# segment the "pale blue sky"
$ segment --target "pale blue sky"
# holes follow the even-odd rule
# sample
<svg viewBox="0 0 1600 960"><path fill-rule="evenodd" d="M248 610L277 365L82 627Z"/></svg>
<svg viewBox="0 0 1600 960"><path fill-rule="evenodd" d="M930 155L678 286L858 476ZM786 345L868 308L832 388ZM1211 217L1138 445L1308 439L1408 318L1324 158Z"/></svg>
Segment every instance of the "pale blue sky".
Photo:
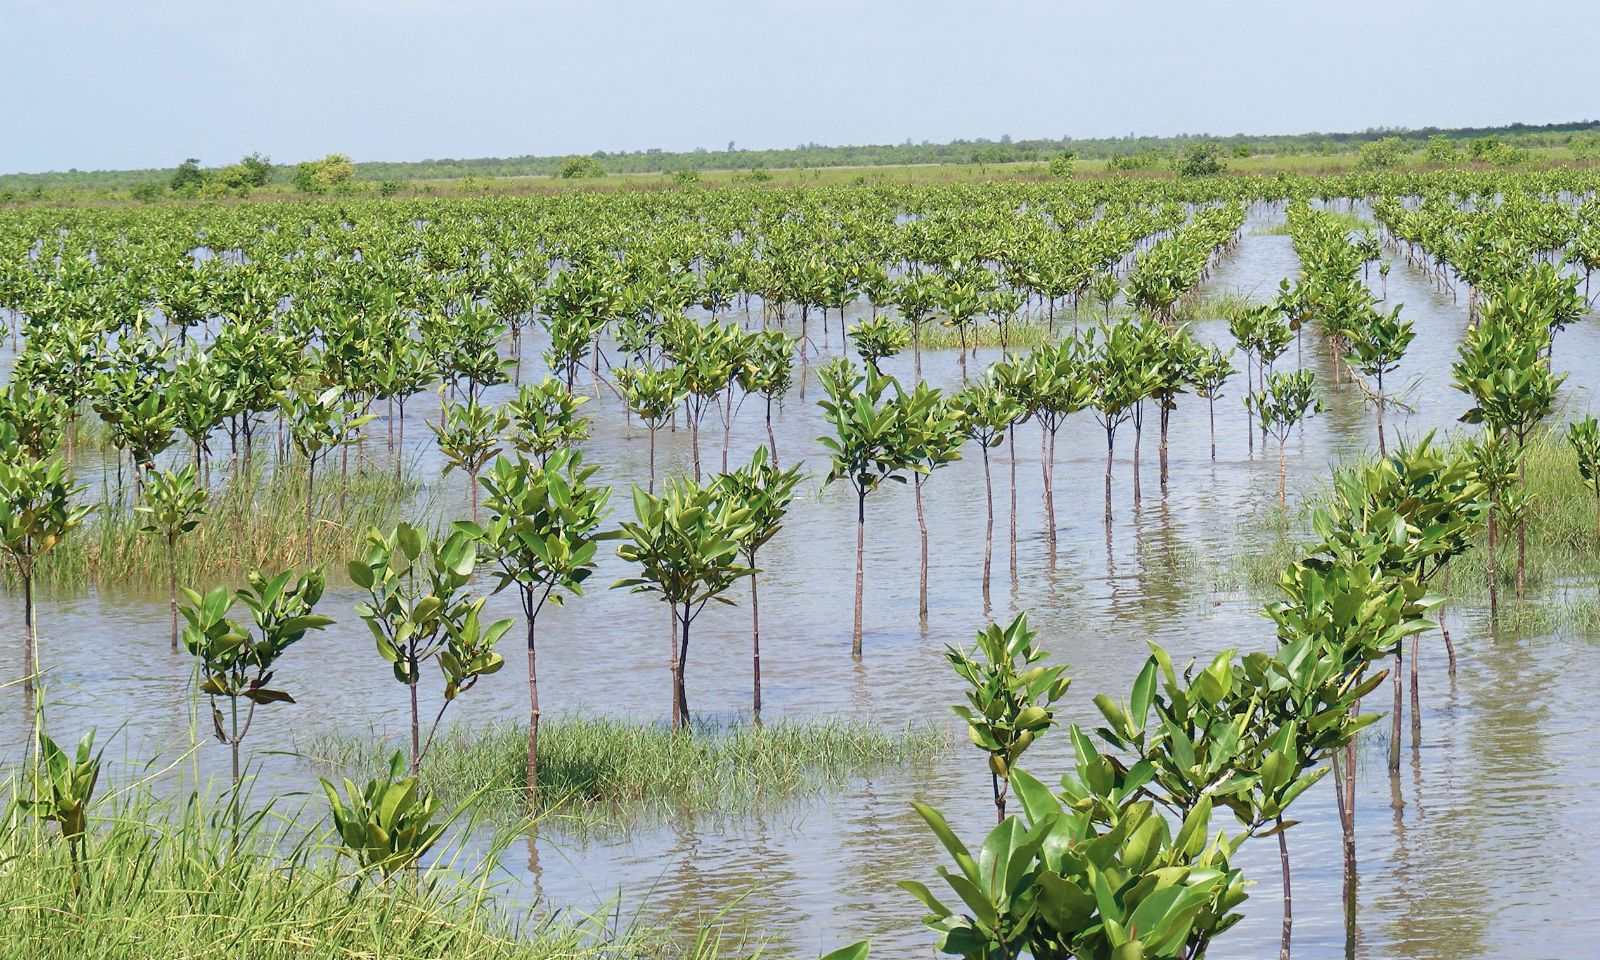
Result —
<svg viewBox="0 0 1600 960"><path fill-rule="evenodd" d="M775 147L971 137L1270 132L1563 121L1600 117L1600 61L1590 49L1597 23L1592 1L1240 0L869 2L865 0L268 0L0 0L0 172L169 166L189 155L217 165L257 149L284 163L341 150L361 161L545 154L650 148Z"/></svg>

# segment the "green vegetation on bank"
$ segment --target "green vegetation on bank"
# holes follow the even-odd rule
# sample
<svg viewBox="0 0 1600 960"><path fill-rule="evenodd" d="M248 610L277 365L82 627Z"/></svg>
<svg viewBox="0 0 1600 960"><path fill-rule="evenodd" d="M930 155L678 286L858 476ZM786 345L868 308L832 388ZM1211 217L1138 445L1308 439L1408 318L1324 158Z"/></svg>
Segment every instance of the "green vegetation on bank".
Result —
<svg viewBox="0 0 1600 960"><path fill-rule="evenodd" d="M249 570L286 568L307 556L306 491L303 479L287 472L251 470L228 475L212 490L197 528L176 540L173 557L179 583L204 583L224 578L241 579ZM77 591L88 585L151 588L167 585L167 559L162 539L140 529L149 521L129 505L118 505L113 494L84 524L70 532L35 568L36 583L48 590ZM315 480L310 556L336 570L359 548L368 529L391 526L402 516L413 515L408 507L420 489L415 479L384 468L355 464L346 478L335 468ZM14 586L16 571L8 564L0 575L7 586Z"/></svg>
<svg viewBox="0 0 1600 960"><path fill-rule="evenodd" d="M24 817L7 816L0 832L0 960L148 960L158 958L247 957L251 960L299 960L311 957L401 960L583 960L628 957L710 960L722 954L717 930L706 928L686 939L643 927L618 928L605 917L587 918L571 913L511 913L496 900L493 857L461 874L441 865L382 881L338 854L338 838L327 831L306 838L292 816L265 813L249 818L237 839L222 809L193 798L184 805L146 799L108 802L91 818L79 864L70 865L59 838L32 830Z"/></svg>
<svg viewBox="0 0 1600 960"><path fill-rule="evenodd" d="M1531 596L1528 603L1507 611L1512 624L1562 623L1600 627L1600 603L1588 586L1600 581L1600 542L1596 536L1596 496L1580 476L1572 449L1561 434L1550 429L1530 437L1524 457L1527 489L1534 507L1528 511L1524 583ZM1219 563L1204 562L1196 552L1188 555L1177 570L1196 589L1260 595L1274 589L1286 561L1303 550L1302 542L1315 536L1309 525L1314 512L1326 504L1332 489L1325 479L1305 491L1294 511L1286 516L1272 508L1244 521L1237 542L1254 545ZM1472 547L1451 562L1448 576L1439 586L1442 593L1476 603L1486 601L1489 585L1487 531L1478 532ZM1517 546L1514 536L1503 532L1495 551L1495 575L1503 597L1515 588ZM1576 584L1585 588L1582 598L1567 597L1560 588ZM1459 454L1463 440L1454 437L1445 450ZM1358 467L1372 462L1365 458L1344 468Z"/></svg>
<svg viewBox="0 0 1600 960"><path fill-rule="evenodd" d="M604 152L581 155L353 162L341 153L294 165L274 164L258 153L224 166L205 168L191 157L175 169L0 173L0 203L85 196L154 200L165 196L223 198L258 191L271 194L392 193L433 187L437 181L465 181L477 191L521 178L549 178L590 185L600 176L625 175L625 185L667 186L755 177L794 176L832 167L852 178L872 176L873 171L850 168L940 167L996 169L1043 178L1077 171L1092 175L1109 171L1168 171L1182 167L1184 157L1199 150L1214 151L1217 170L1322 172L1358 166L1377 168L1448 165L1470 162L1520 165L1532 161L1600 160L1600 122L1583 121L1543 125L1517 124L1495 127L1372 129L1357 132L1278 135L1193 135L1074 139L960 139L949 142L832 146L805 144L790 149L746 150L731 142L720 150Z"/></svg>
<svg viewBox="0 0 1600 960"><path fill-rule="evenodd" d="M690 730L674 733L668 726L604 717L576 716L543 720L538 741L539 797L557 820L585 824L622 823L656 812L731 813L767 807L816 793L849 778L888 768L930 762L942 755L951 741L945 729L930 723L893 727L840 719L782 720L762 726L697 722ZM481 792L490 803L521 805L525 802L528 736L525 724L506 722L475 727L455 726L441 733L423 762L422 780L446 798L461 799ZM378 770L375 760L392 747L382 736L335 732L316 735L301 751L308 759L350 775L366 776Z"/></svg>

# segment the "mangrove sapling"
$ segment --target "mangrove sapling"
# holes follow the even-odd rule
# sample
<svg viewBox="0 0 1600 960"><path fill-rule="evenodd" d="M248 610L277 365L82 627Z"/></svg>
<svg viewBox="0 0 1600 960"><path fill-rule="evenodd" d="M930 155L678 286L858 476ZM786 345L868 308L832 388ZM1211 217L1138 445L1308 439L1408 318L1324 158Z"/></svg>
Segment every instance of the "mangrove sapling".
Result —
<svg viewBox="0 0 1600 960"><path fill-rule="evenodd" d="M820 443L833 454L826 483L846 479L855 491L857 502L857 525L852 655L858 660L862 655L865 525L865 498L887 480L905 483L905 472L913 468L901 409L905 395L897 380L869 368L863 373L845 357L824 365L818 372L827 395L820 403L826 420L835 428L835 436L818 438Z"/></svg>
<svg viewBox="0 0 1600 960"><path fill-rule="evenodd" d="M0 390L0 422L9 426L15 447L22 455L36 459L46 458L56 451L68 419L68 410L64 401L18 377L14 377L10 383Z"/></svg>
<svg viewBox="0 0 1600 960"><path fill-rule="evenodd" d="M1600 544L1600 423L1590 414L1583 419L1570 423L1567 432L1567 439L1575 454L1580 474L1585 483L1596 496L1596 541Z"/></svg>
<svg viewBox="0 0 1600 960"><path fill-rule="evenodd" d="M582 584L592 573L598 542L612 535L599 532L610 495L610 487L590 485L597 467L583 464L581 451L564 449L553 451L543 464L531 462L519 452L514 460L499 456L480 480L486 494L484 504L492 515L487 525L457 524L479 542L482 554L498 566L496 593L515 584L525 620L528 667L529 717L526 780L529 802L537 797L537 740L541 710L538 690L535 627L538 614L546 603L563 604L565 594L582 595Z"/></svg>
<svg viewBox="0 0 1600 960"><path fill-rule="evenodd" d="M746 362L737 373L737 382L746 395L758 394L764 399L766 431L773 464L778 464L779 460L772 420L772 408L774 400L784 397L794 380L793 359L797 341L780 331L768 329L756 331L749 342Z"/></svg>
<svg viewBox="0 0 1600 960"><path fill-rule="evenodd" d="M1487 304L1479 324L1469 329L1460 346L1459 357L1452 369L1456 387L1471 396L1475 404L1460 418L1462 422L1486 425L1489 429L1510 434L1519 447L1525 446L1535 427L1553 411L1557 394L1567 375L1554 375L1541 355L1548 342L1548 332L1542 323L1531 327L1515 316L1506 316L1498 309ZM1526 559L1526 515L1517 519L1517 557L1516 590L1519 601L1524 596ZM1519 462L1519 486L1525 482L1523 463Z"/></svg>
<svg viewBox="0 0 1600 960"><path fill-rule="evenodd" d="M66 846L75 889L81 889L88 807L92 801L101 770L102 752L93 751L95 732L92 728L83 735L71 758L44 732L37 733L38 747L37 762L31 772L32 796L19 801L20 806L40 821L57 823Z"/></svg>
<svg viewBox="0 0 1600 960"><path fill-rule="evenodd" d="M749 573L751 585L753 691L753 720L759 726L761 722L761 685L760 628L757 555L760 548L772 539L779 530L800 478L800 463L784 470L771 462L766 449L758 446L750 464L717 479L732 501L743 505L749 513L747 532L740 542L740 550Z"/></svg>
<svg viewBox="0 0 1600 960"><path fill-rule="evenodd" d="M537 385L524 384L519 389L516 397L506 402L504 410L513 431L510 440L516 449L543 464L555 450L572 448L588 439L589 422L576 411L591 398L569 393L558 380L548 377Z"/></svg>
<svg viewBox="0 0 1600 960"><path fill-rule="evenodd" d="M1504 522L1515 523L1530 505L1530 493L1518 483L1527 449L1513 437L1493 430L1486 430L1466 442L1466 457L1472 466L1474 478L1484 487L1488 506L1486 519L1487 541L1484 555L1489 593L1491 619L1498 619L1498 600L1499 578L1497 564L1500 531Z"/></svg>
<svg viewBox="0 0 1600 960"><path fill-rule="evenodd" d="M334 785L324 778L320 780L329 801L331 816L346 853L356 860L363 870L376 870L385 881L401 870L414 866L434 845L446 829L447 822L432 822L438 803L430 791L421 790L415 766L407 777L404 753L397 751L390 757L387 776L373 779L360 792L347 777L343 782L345 796L341 798Z"/></svg>
<svg viewBox="0 0 1600 960"><path fill-rule="evenodd" d="M1016 431L1017 425L1031 418L1034 405L1030 364L1004 360L991 366L989 373L995 384L997 393L1016 409L1016 414L1005 427L1007 442L1009 473L1009 570L1014 595L1019 582L1018 569L1018 499Z"/></svg>
<svg viewBox="0 0 1600 960"><path fill-rule="evenodd" d="M442 425L426 424L435 435L439 451L446 461L441 475L446 475L455 468L467 473L472 521L477 522L479 518L479 501L478 476L484 466L499 454L501 438L511 421L501 409L483 405L474 399L464 404L443 402Z"/></svg>
<svg viewBox="0 0 1600 960"><path fill-rule="evenodd" d="M411 524L400 524L387 535L375 530L368 533L365 555L348 563L347 572L353 584L368 593L368 600L358 603L355 610L372 631L380 657L391 664L396 680L407 686L409 695L411 774L416 776L448 706L480 677L498 671L504 661L493 648L513 623L506 619L481 628L478 623L483 601L463 595L477 564L477 542L459 529L440 542ZM426 740L422 739L417 689L423 664L437 657L446 681L443 703L429 729Z"/></svg>
<svg viewBox="0 0 1600 960"><path fill-rule="evenodd" d="M965 435L979 446L983 460L986 500L986 518L982 587L985 609L989 606L994 515L994 502L989 451L1002 443L1010 426L1023 416L1023 410L1005 388L992 366L985 376L970 384L952 399L958 410Z"/></svg>
<svg viewBox="0 0 1600 960"><path fill-rule="evenodd" d="M880 360L898 354L910 344L910 333L906 326L886 315L881 314L858 322L848 328L848 337L862 361L881 374Z"/></svg>
<svg viewBox="0 0 1600 960"><path fill-rule="evenodd" d="M87 505L74 506L72 502L85 488L71 479L61 459L39 460L25 453L9 427L0 428L0 548L14 565L22 585L24 630L23 655L23 680L28 713L36 716L35 698L38 646L34 599L35 568L39 559L59 544L64 536L80 526L94 507Z"/></svg>
<svg viewBox="0 0 1600 960"><path fill-rule="evenodd" d="M912 470L914 508L918 524L920 544L919 575L919 622L924 629L928 622L928 568L929 556L927 522L923 505L922 486L934 471L960 459L965 436L959 408L944 399L940 390L919 382L915 389L899 401L899 413L902 423L901 430L905 439L907 460Z"/></svg>
<svg viewBox="0 0 1600 960"><path fill-rule="evenodd" d="M1066 694L1072 679L1065 676L1065 665L1047 666L1040 663L1047 654L1035 643L1036 634L1029 628L1025 611L1003 627L993 623L977 634L977 643L972 653L947 645L945 656L957 674L972 688L964 693L970 706L957 705L952 708L968 726L969 739L987 754L997 821L1004 822L1011 773L1022 753L1054 723L1053 704Z"/></svg>
<svg viewBox="0 0 1600 960"><path fill-rule="evenodd" d="M257 707L269 704L296 702L289 693L269 687L281 656L310 630L319 630L335 622L329 617L313 612L327 584L318 568L299 576L291 569L269 579L258 572L250 574L248 588L236 592L219 585L204 596L185 587L186 604L180 609L187 624L181 634L186 650L197 659L201 678L200 691L209 697L214 733L230 750L233 789L230 804L236 830L240 821L240 745L251 729ZM228 616L236 603L243 603L251 615L254 630L235 621ZM217 698L228 700L228 717L217 708ZM244 716L240 719L241 700L245 701Z"/></svg>
<svg viewBox="0 0 1600 960"><path fill-rule="evenodd" d="M891 301L898 309L901 320L910 328L913 353L913 382L921 382L922 328L932 317L939 302L941 282L936 274L913 274L894 281Z"/></svg>
<svg viewBox="0 0 1600 960"><path fill-rule="evenodd" d="M178 539L198 526L209 497L208 489L201 484L195 468L191 464L178 471L160 471L152 473L146 495L146 502L134 508L147 519L140 528L141 532L161 537L164 545L168 578L171 637L171 651L177 653L179 636L178 617L178 591L175 552Z"/></svg>
<svg viewBox="0 0 1600 960"><path fill-rule="evenodd" d="M1265 389L1251 394L1247 398L1247 403L1265 431L1277 439L1279 450L1279 489L1280 509L1286 508L1286 444L1288 436L1294 427L1322 409L1316 388L1314 374L1309 370L1302 370L1292 373L1274 372L1267 379Z"/></svg>
<svg viewBox="0 0 1600 960"><path fill-rule="evenodd" d="M1132 416L1134 407L1145 394L1146 371L1139 367L1136 356L1137 345L1132 342L1134 324L1120 323L1113 326L1100 328L1087 334L1091 354L1088 365L1088 372L1093 391L1091 405L1106 435L1107 443L1105 482L1104 522L1109 530L1112 519L1112 480L1116 430Z"/></svg>
<svg viewBox="0 0 1600 960"><path fill-rule="evenodd" d="M1157 403L1159 414L1159 484L1162 495L1166 495L1168 478L1168 437L1170 414L1176 407L1176 398L1194 383L1200 366L1206 359L1204 348L1196 341L1185 324L1174 327L1162 327L1152 331L1152 339L1159 346L1154 356L1152 385L1150 395Z"/></svg>
<svg viewBox="0 0 1600 960"><path fill-rule="evenodd" d="M719 398L731 390L743 362L742 334L737 328L711 324L699 324L687 318L680 318L669 324L664 334L666 354L677 364L685 394L684 407L691 434L691 446L696 482L701 480L700 431L705 411L719 404Z"/></svg>
<svg viewBox="0 0 1600 960"><path fill-rule="evenodd" d="M297 392L283 398L281 415L288 424L292 443L306 462L306 492L305 515L306 566L310 568L313 558L314 477L317 463L334 450L354 442L360 428L373 419L372 414L358 414L359 404L344 398L344 387L335 386L315 395Z"/></svg>
<svg viewBox="0 0 1600 960"><path fill-rule="evenodd" d="M1363 390L1376 409L1380 457L1387 455L1384 415L1385 408L1392 402L1386 392L1385 377L1395 371L1415 335L1412 322L1398 318L1401 308L1397 306L1387 314L1371 308L1344 332L1345 361L1355 370L1374 381L1374 385Z"/></svg>
<svg viewBox="0 0 1600 960"><path fill-rule="evenodd" d="M1041 470L1045 504L1049 563L1053 570L1056 559L1057 529L1054 496L1055 439L1067 417L1083 408L1091 400L1093 387L1087 373L1087 362L1082 342L1074 336L1063 341L1036 349L1022 365L1029 380L1028 398L1031 402L1031 418L1038 422L1041 430Z"/></svg>
<svg viewBox="0 0 1600 960"><path fill-rule="evenodd" d="M1231 348L1226 354L1218 347L1212 346L1209 352L1192 369L1190 383L1196 394L1207 400L1211 459L1216 460L1215 407L1215 400L1223 396L1222 390L1227 382L1237 371L1231 363L1233 352Z"/></svg>
<svg viewBox="0 0 1600 960"><path fill-rule="evenodd" d="M688 730L691 721L685 681L691 624L710 601L733 605L724 594L737 579L755 572L740 562L743 545L751 535L751 510L735 496L729 486L716 482L703 486L684 477L668 478L659 497L634 486L633 493L634 520L621 523L618 557L639 566L639 576L619 579L612 588L628 588L633 592L653 592L674 609L681 640L673 663L673 730Z"/></svg>
<svg viewBox="0 0 1600 960"><path fill-rule="evenodd" d="M1236 312L1229 322L1230 331L1245 354L1246 394L1247 399L1256 392L1255 382L1265 388L1267 375L1276 360L1296 337L1291 325L1280 319L1283 312L1279 302L1256 305ZM1255 434L1254 411L1247 402L1247 436L1252 454ZM1257 375L1252 382L1250 368L1253 360ZM1278 300L1282 301L1289 296L1286 285Z"/></svg>
<svg viewBox="0 0 1600 960"><path fill-rule="evenodd" d="M653 494L656 480L656 440L659 430L672 416L686 395L680 386L676 367L660 370L643 366L622 366L612 371L617 390L630 411L644 422L648 433L648 475L647 490Z"/></svg>

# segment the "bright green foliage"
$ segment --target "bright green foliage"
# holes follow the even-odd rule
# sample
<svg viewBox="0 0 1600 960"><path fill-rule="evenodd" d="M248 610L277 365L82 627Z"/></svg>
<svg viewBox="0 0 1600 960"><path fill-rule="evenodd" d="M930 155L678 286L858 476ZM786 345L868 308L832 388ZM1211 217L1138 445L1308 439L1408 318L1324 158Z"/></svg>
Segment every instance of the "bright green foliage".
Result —
<svg viewBox="0 0 1600 960"><path fill-rule="evenodd" d="M329 801L334 824L347 852L367 870L376 870L386 879L400 870L413 866L442 836L447 824L432 822L438 805L431 793L420 790L416 774L407 777L404 753L396 751L391 758L387 777L372 780L358 793L354 784L346 778L343 783L345 796L341 798L334 785L325 779L321 781Z"/></svg>
<svg viewBox="0 0 1600 960"><path fill-rule="evenodd" d="M247 589L234 592L220 586L203 595L185 588L186 603L180 610L187 623L181 636L186 650L197 659L201 677L200 691L211 699L213 728L219 741L229 746L232 755L236 823L238 814L239 746L251 727L257 706L295 702L289 693L269 687L281 656L310 630L319 630L335 621L313 612L327 584L319 569L298 576L291 569L270 578L252 572ZM228 616L237 601L249 611L254 630ZM216 705L218 697L229 701L228 723ZM245 717L239 718L240 701L244 701Z"/></svg>
<svg viewBox="0 0 1600 960"><path fill-rule="evenodd" d="M636 486L633 490L634 520L622 522L618 556L638 567L638 575L618 580L612 587L655 594L673 609L680 640L673 664L674 729L685 729L691 720L686 693L685 675L692 623L710 601L732 605L724 593L739 579L754 572L742 562L741 550L752 535L752 512L735 494L733 485L715 482L702 486L683 476L665 481L662 494L657 497Z"/></svg>
<svg viewBox="0 0 1600 960"><path fill-rule="evenodd" d="M1065 666L1044 666L1045 651L1035 644L1036 634L1029 628L1025 611L1004 626L993 623L978 633L975 649L970 652L949 645L944 653L957 675L971 687L966 693L969 706L954 706L954 711L967 723L969 739L988 754L998 818L1004 820L1010 775L1022 753L1054 723L1053 704L1065 694L1072 680L1065 676Z"/></svg>
<svg viewBox="0 0 1600 960"><path fill-rule="evenodd" d="M478 541L459 529L440 542L413 525L401 524L387 535L375 530L368 533L366 555L347 564L350 581L368 593L368 600L358 603L355 610L372 631L379 655L392 666L395 679L410 688L412 715L411 771L416 774L448 705L481 677L499 671L504 660L493 648L513 623L505 619L482 628L479 622L484 599L464 596L476 566ZM444 702L429 731L426 742L421 741L416 692L422 664L436 657L445 676Z"/></svg>
<svg viewBox="0 0 1600 960"><path fill-rule="evenodd" d="M1580 474L1585 482L1596 495L1598 509L1600 509L1600 423L1591 415L1581 420L1570 423L1567 430L1567 439L1575 454ZM1597 538L1600 538L1600 512L1597 512Z"/></svg>
<svg viewBox="0 0 1600 960"><path fill-rule="evenodd" d="M544 463L555 450L574 447L588 438L588 420L577 415L578 408L590 399L570 393L557 380L548 377L537 385L523 384L516 397L506 403L505 410L513 430L512 442L516 449Z"/></svg>
<svg viewBox="0 0 1600 960"><path fill-rule="evenodd" d="M496 593L514 585L519 593L526 631L530 701L527 779L531 796L537 785L537 736L541 709L538 696L535 622L545 603L563 604L565 594L582 595L582 586L592 572L598 543L609 536L598 531L606 512L611 488L589 484L597 468L583 464L581 451L563 449L552 452L543 464L531 462L519 452L514 460L499 456L480 480L491 519L482 527L475 522L456 525L478 542L481 553L497 565Z"/></svg>
<svg viewBox="0 0 1600 960"><path fill-rule="evenodd" d="M579 451L557 450L540 465L519 454L515 459L499 456L480 480L485 493L484 505L492 515L484 526L457 525L479 539L481 552L499 567L497 592L515 584L523 594L524 612L531 622L546 601L561 604L563 592L581 596L582 585L592 571L601 522L609 499L609 488L589 485L596 468L585 464Z"/></svg>
<svg viewBox="0 0 1600 960"><path fill-rule="evenodd" d="M0 389L0 422L8 425L17 445L26 457L42 458L52 454L60 442L60 438L68 418L67 404L50 391L33 386L19 378L14 378L4 389Z"/></svg>
<svg viewBox="0 0 1600 960"><path fill-rule="evenodd" d="M879 360L896 355L910 345L911 339L910 332L906 325L884 314L878 315L858 322L849 328L848 333L857 353L865 363L881 373Z"/></svg>
<svg viewBox="0 0 1600 960"><path fill-rule="evenodd" d="M818 372L828 396L819 402L826 420L835 428L836 435L820 437L819 442L832 453L832 466L826 481L847 480L862 499L887 480L904 483L909 469L908 446L899 412L904 393L895 377L880 374L870 367L863 373L845 358L823 366Z"/></svg>
<svg viewBox="0 0 1600 960"><path fill-rule="evenodd" d="M177 471L158 471L152 473L145 494L145 503L134 508L145 519L139 528L140 532L160 537L165 547L168 577L172 651L176 652L178 643L177 584L175 552L178 539L198 526L209 498L209 490L200 483L196 469L191 465Z"/></svg>
<svg viewBox="0 0 1600 960"><path fill-rule="evenodd" d="M435 434L440 452L446 461L443 473L447 474L453 469L460 469L467 473L475 488L477 473L499 452L501 436L511 421L500 408L486 406L474 401L463 404L447 402L443 406L443 427L431 422L427 425Z"/></svg>
<svg viewBox="0 0 1600 960"><path fill-rule="evenodd" d="M1285 448L1288 437L1293 428L1322 409L1313 374L1311 370L1300 370L1292 373L1274 371L1266 381L1264 389L1249 394L1246 399L1247 406L1259 421L1263 430L1277 439L1279 448L1279 485L1280 507L1286 503L1286 487Z"/></svg>
<svg viewBox="0 0 1600 960"><path fill-rule="evenodd" d="M75 866L81 861L87 827L87 810L93 798L101 770L101 752L93 752L94 730L89 730L80 740L71 757L43 732L38 735L38 756L31 776L32 796L21 801L21 806L41 821L57 823L68 848L69 858Z"/></svg>
<svg viewBox="0 0 1600 960"><path fill-rule="evenodd" d="M1498 317L1487 309L1481 321L1467 332L1459 348L1459 358L1452 368L1457 388L1471 396L1475 404L1461 418L1462 422L1487 424L1492 429L1509 431L1524 443L1535 426L1550 413L1565 375L1555 376L1540 356L1548 341L1543 327L1531 328L1515 320Z"/></svg>

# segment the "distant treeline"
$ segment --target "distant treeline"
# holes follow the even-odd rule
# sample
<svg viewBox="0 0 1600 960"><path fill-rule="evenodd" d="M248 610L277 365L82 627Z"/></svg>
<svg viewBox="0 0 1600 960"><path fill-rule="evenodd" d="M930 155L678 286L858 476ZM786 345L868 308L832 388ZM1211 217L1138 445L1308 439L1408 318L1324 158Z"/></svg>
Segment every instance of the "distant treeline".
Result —
<svg viewBox="0 0 1600 960"><path fill-rule="evenodd" d="M1411 129L1376 128L1358 132L1279 135L1188 135L1153 137L970 140L849 146L806 144L791 149L745 150L730 142L726 149L672 152L656 149L614 153L599 151L591 155L605 174L934 164L990 164L1043 161L1068 150L1084 161L1157 154L1170 157L1196 141L1218 143L1232 155L1332 155L1357 151L1364 144L1392 137L1420 147L1433 135L1459 142L1491 137L1514 147L1560 147L1600 133L1600 120L1538 125L1517 123L1503 126ZM558 175L570 156L523 156L506 158L439 159L405 162L366 161L354 163L354 179L372 182ZM0 190L23 191L38 188L129 188L172 180L174 168L113 171L79 171L0 174ZM293 165L274 165L269 181L275 184L291 185L297 168Z"/></svg>

